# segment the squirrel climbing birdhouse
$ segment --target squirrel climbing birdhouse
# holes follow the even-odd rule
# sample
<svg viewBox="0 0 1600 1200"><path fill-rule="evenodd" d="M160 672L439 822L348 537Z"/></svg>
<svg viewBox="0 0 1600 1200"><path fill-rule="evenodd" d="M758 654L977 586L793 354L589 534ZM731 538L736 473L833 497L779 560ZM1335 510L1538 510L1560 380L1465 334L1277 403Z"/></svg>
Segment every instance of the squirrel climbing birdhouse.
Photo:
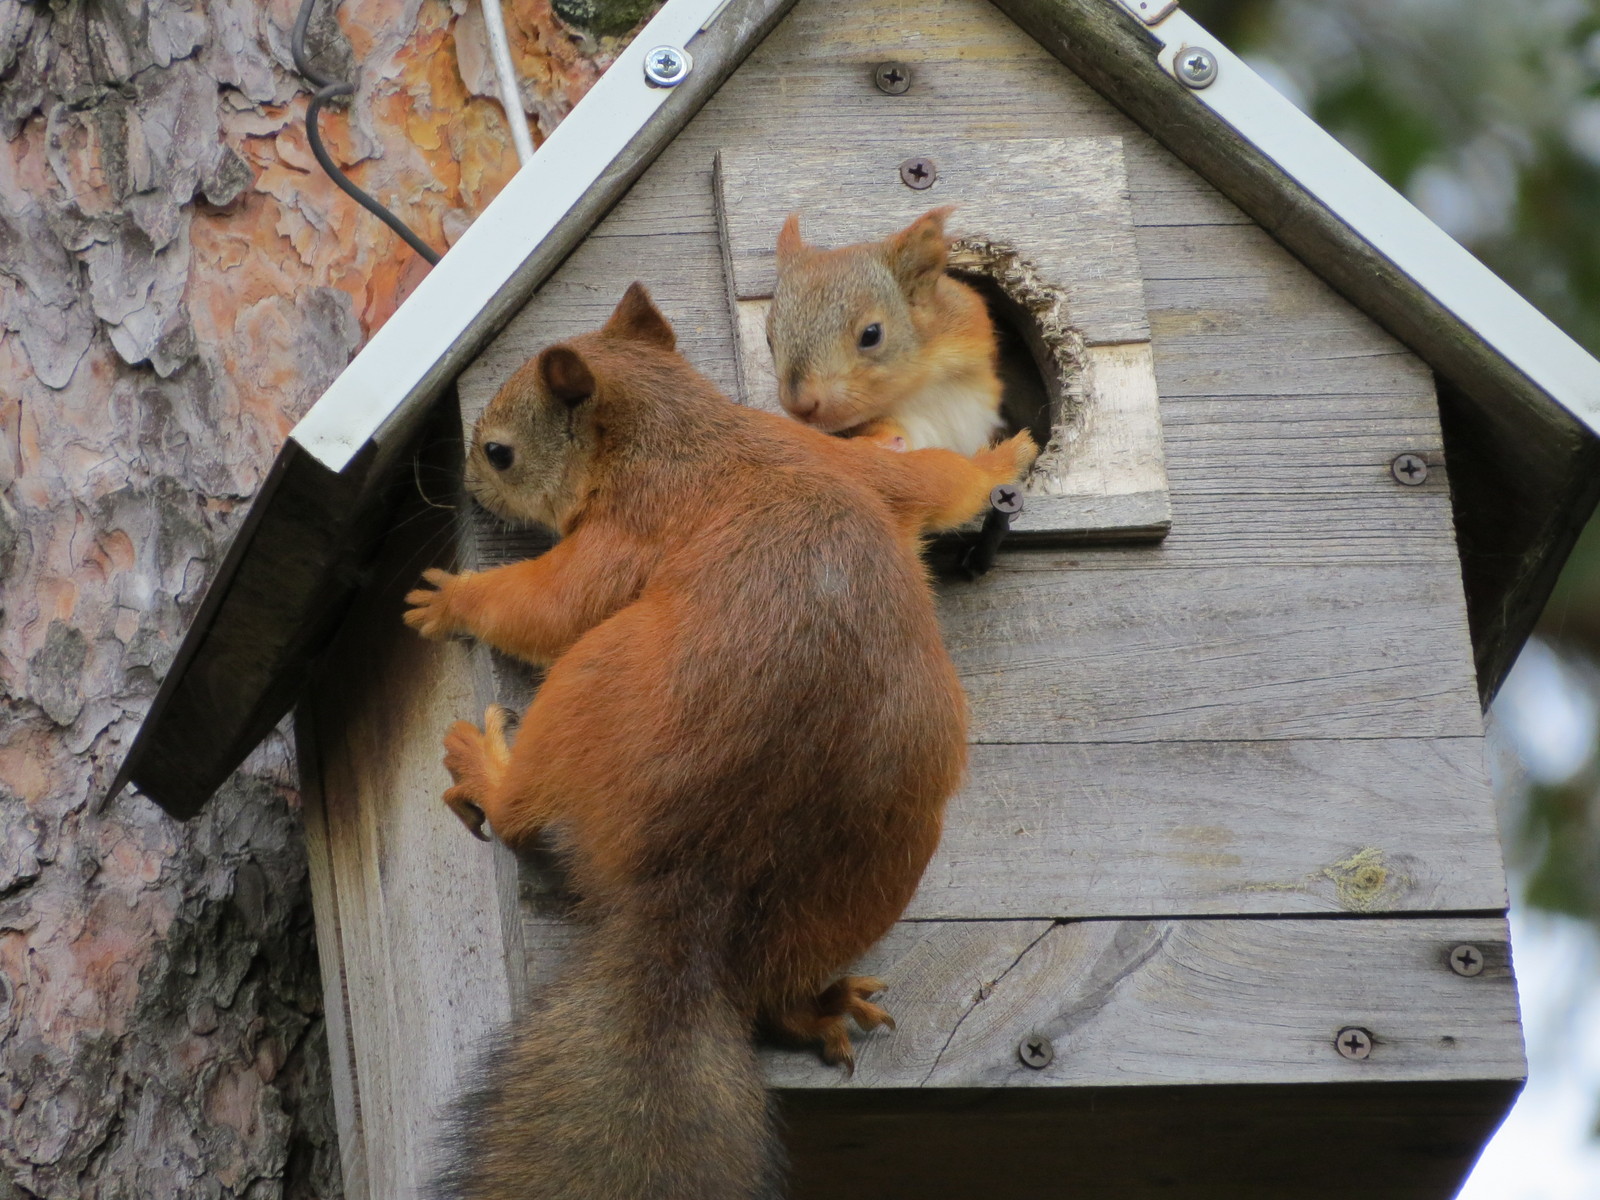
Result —
<svg viewBox="0 0 1600 1200"><path fill-rule="evenodd" d="M941 621L971 704L971 767L940 847L906 916L860 968L886 979L898 1030L861 1037L852 1079L797 1051L765 1051L768 1078L783 1098L797 1197L1118 1195L1450 1197L1517 1091L1524 1072L1493 802L1482 761L1483 715L1600 491L1600 367L1175 6L1130 0L671 0L299 425L215 581L122 775L179 816L194 810L294 705L347 1196L416 1196L439 1102L454 1091L478 1043L560 960L568 899L553 867L474 842L441 805L440 733L495 700L520 705L537 681L472 647L421 643L400 625L401 597L426 565L489 566L546 544L471 518L449 481L466 423L535 348L599 325L634 278L647 283L695 366L744 403L771 403L762 331L778 225L793 210L826 245L880 238L927 208L954 202L955 270L984 281L1038 374L1052 449L991 575L940 584ZM686 47L693 67L670 89L645 79L648 50Z"/></svg>

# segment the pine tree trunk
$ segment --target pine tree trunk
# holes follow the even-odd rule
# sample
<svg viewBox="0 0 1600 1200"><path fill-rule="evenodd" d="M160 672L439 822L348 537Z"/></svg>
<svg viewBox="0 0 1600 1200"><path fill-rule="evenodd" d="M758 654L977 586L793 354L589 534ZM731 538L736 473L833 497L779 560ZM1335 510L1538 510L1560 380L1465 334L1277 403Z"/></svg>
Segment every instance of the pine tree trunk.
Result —
<svg viewBox="0 0 1600 1200"><path fill-rule="evenodd" d="M308 93L289 56L297 0L0 0L0 570L0 1197L325 1197L339 1194L321 1007L293 767L287 743L276 735L192 823L178 824L135 793L106 803L105 791L214 569L287 431L427 270L419 258L333 186L311 159L302 123ZM323 118L334 157L440 250L482 209L517 165L490 75L479 10L436 0L348 0L335 19L321 0L310 43L323 70L359 83L349 110ZM515 0L507 11L537 140L586 89L616 47L577 39L551 17L547 0Z"/></svg>

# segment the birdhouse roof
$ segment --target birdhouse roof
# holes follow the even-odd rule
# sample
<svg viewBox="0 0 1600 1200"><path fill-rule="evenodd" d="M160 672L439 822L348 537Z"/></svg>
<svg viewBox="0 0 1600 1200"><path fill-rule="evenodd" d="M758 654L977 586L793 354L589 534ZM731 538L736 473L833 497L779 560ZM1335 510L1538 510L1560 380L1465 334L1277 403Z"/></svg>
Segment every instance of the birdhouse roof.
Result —
<svg viewBox="0 0 1600 1200"><path fill-rule="evenodd" d="M133 783L177 816L193 813L291 706L360 582L360 568L385 530L385 488L407 457L436 400L793 5L793 0L670 0L296 426L215 579L114 785ZM1487 700L1523 641L1600 489L1600 364L1169 0L994 0L995 5L1427 363L1437 375L1480 686ZM688 51L692 67L675 87L646 80L647 58L662 45Z"/></svg>

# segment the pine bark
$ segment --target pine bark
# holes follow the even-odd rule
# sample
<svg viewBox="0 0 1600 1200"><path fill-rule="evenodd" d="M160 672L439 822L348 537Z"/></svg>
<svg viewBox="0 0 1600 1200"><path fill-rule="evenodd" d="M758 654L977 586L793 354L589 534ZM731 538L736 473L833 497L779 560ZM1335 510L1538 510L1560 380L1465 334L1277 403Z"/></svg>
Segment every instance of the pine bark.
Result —
<svg viewBox="0 0 1600 1200"><path fill-rule="evenodd" d="M105 791L216 565L288 430L427 270L425 264L331 184L310 158L302 122L308 92L289 57L295 0L0 0L0 661L0 1198L329 1197L340 1194L303 844L290 746L276 734L193 822L178 824L137 793L106 802ZM479 9L434 0L348 0L334 17L324 0L310 39L319 66L359 85L348 111L325 118L326 140L345 169L441 250L464 229L516 168L504 115L495 101ZM516 0L507 10L536 140L556 124L617 48L567 32L542 0Z"/></svg>

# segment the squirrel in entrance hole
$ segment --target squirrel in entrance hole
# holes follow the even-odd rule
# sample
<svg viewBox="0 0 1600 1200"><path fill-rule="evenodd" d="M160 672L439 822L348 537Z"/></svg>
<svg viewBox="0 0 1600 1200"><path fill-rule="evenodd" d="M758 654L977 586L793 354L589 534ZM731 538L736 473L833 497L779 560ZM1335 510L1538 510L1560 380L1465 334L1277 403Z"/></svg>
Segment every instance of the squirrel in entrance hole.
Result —
<svg viewBox="0 0 1600 1200"><path fill-rule="evenodd" d="M503 709L490 708L483 729L460 721L446 735L447 805L480 837L483 820L513 849L549 832L580 898L573 958L489 1064L481 1089L466 1102L439 1195L458 1198L561 1197L565 1200L745 1200L778 1195L778 1155L751 1038L757 1028L820 1047L827 1062L854 1064L847 1026L891 1025L874 979L835 975L889 929L909 900L940 835L943 810L965 767L965 701L939 632L918 535L970 519L995 485L1016 481L1036 454L1027 433L968 458L941 449L894 453L731 403L676 352L673 328L635 283L602 329L552 346L518 370L482 414L469 449L467 484L479 503L508 520L554 526L562 539L544 556L478 573L427 572L405 620L429 638L464 632L549 670L512 741Z"/></svg>
<svg viewBox="0 0 1600 1200"><path fill-rule="evenodd" d="M804 243L796 214L783 224L776 245L777 283L767 319L767 338L777 377L780 403L793 417L822 431L865 437L893 449L944 448L971 455L987 447L1005 430L996 331L982 295L946 273L951 245L943 227L952 206L933 209L904 229L880 241L825 250Z"/></svg>

